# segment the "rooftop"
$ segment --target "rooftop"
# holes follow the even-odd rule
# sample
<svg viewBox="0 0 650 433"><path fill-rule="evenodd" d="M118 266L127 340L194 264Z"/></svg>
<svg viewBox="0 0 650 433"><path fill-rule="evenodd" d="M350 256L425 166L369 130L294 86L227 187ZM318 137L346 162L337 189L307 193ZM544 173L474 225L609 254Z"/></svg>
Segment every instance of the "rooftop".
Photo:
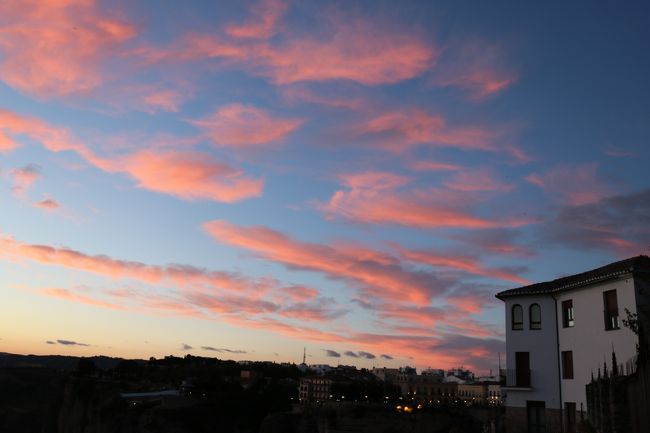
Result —
<svg viewBox="0 0 650 433"><path fill-rule="evenodd" d="M496 297L502 300L508 297L524 295L543 294L550 294L572 289L613 279L625 274L640 271L650 271L650 257L643 255L634 257L609 264L605 266L574 275L564 277L550 281L538 283L504 291L496 294Z"/></svg>

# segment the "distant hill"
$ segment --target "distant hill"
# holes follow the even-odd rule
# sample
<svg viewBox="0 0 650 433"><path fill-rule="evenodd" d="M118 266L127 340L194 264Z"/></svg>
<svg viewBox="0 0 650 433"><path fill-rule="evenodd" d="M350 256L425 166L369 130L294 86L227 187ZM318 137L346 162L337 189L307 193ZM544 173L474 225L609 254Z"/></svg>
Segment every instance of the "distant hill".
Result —
<svg viewBox="0 0 650 433"><path fill-rule="evenodd" d="M81 357L72 356L50 355L23 355L0 352L0 368L48 368L60 370L75 370ZM86 358L93 361L97 368L103 370L110 370L117 366L124 359L120 358L115 358L104 356L95 356Z"/></svg>

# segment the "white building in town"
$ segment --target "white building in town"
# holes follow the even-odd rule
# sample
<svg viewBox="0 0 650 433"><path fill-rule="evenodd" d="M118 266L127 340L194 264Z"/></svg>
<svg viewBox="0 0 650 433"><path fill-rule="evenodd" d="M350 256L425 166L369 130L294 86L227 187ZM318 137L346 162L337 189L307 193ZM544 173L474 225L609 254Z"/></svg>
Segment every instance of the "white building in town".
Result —
<svg viewBox="0 0 650 433"><path fill-rule="evenodd" d="M622 323L627 311L634 315L639 305L650 305L650 257L638 256L583 273L501 292L495 296L505 302L506 318L506 360L507 364L506 385L503 390L506 408L507 433L530 432L559 432L572 433L587 409L585 386L599 370L603 371L605 363L611 371L613 350L616 354L619 371L628 375L633 367L638 337Z"/></svg>

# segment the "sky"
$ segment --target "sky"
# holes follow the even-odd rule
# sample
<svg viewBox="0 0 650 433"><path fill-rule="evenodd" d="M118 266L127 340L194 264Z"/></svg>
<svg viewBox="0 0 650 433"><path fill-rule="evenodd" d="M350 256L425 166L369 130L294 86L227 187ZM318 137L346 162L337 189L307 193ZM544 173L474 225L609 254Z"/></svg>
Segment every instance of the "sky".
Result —
<svg viewBox="0 0 650 433"><path fill-rule="evenodd" d="M389 1L194 1L4 0L0 8L0 351L17 353L118 356L132 358L196 355L227 359L301 362L304 347L310 363L447 368L463 366L481 373L497 367L498 353L504 351L504 307L494 296L499 291L588 270L626 257L650 253L650 55L650 7L647 2Z"/></svg>

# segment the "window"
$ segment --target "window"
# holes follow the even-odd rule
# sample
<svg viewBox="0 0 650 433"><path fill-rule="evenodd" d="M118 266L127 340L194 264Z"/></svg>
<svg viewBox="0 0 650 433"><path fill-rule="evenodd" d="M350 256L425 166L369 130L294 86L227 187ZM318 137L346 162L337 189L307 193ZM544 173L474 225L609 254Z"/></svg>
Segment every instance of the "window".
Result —
<svg viewBox="0 0 650 433"><path fill-rule="evenodd" d="M530 305L529 312L529 321L530 319L529 328L532 330L541 330L541 307L537 303Z"/></svg>
<svg viewBox="0 0 650 433"><path fill-rule="evenodd" d="M563 323L563 327L574 327L574 309L573 305L572 300L567 300L562 302L562 311Z"/></svg>
<svg viewBox="0 0 650 433"><path fill-rule="evenodd" d="M619 329L618 308L616 290L612 290L603 292L604 303L605 311L604 309L605 321L605 330L612 330Z"/></svg>
<svg viewBox="0 0 650 433"><path fill-rule="evenodd" d="M520 387L531 387L530 359L529 352L515 352L515 363L516 367L515 374L515 386Z"/></svg>
<svg viewBox="0 0 650 433"><path fill-rule="evenodd" d="M523 330L523 309L521 305L517 304L515 304L512 308L512 329L515 330Z"/></svg>
<svg viewBox="0 0 650 433"><path fill-rule="evenodd" d="M572 351L562 351L561 356L562 354L562 371L563 379L574 379L573 368L573 364Z"/></svg>

